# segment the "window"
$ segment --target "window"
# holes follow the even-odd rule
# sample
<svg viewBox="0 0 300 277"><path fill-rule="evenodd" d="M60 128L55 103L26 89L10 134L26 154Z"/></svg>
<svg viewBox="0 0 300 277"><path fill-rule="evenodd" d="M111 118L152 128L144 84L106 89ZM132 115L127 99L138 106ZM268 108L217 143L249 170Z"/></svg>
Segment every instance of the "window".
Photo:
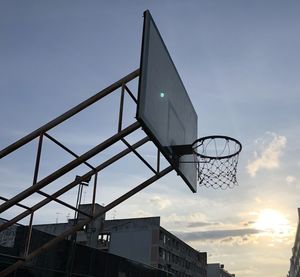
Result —
<svg viewBox="0 0 300 277"><path fill-rule="evenodd" d="M98 241L104 243L110 242L110 234L108 233L100 233L98 236Z"/></svg>
<svg viewBox="0 0 300 277"><path fill-rule="evenodd" d="M163 249L161 248L159 248L159 257L163 257Z"/></svg>

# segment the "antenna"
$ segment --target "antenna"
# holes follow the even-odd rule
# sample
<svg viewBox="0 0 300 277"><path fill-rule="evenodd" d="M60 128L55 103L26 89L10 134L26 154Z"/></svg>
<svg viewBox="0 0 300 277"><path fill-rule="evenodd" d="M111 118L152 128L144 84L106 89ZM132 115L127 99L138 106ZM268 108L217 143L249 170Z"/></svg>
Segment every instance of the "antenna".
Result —
<svg viewBox="0 0 300 277"><path fill-rule="evenodd" d="M59 215L63 213L57 212L56 213L56 225L58 223Z"/></svg>

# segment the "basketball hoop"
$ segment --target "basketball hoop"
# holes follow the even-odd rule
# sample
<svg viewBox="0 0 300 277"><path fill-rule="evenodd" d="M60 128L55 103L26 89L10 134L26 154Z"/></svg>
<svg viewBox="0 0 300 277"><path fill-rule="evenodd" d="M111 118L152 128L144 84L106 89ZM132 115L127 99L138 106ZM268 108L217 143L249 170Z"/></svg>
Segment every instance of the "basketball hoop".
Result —
<svg viewBox="0 0 300 277"><path fill-rule="evenodd" d="M232 188L238 185L236 176L237 172L238 157L242 149L241 143L237 140L233 138L225 136L216 135L214 136L207 136L196 140L192 145L193 153L197 169L199 186L211 187L215 189L223 189Z"/></svg>

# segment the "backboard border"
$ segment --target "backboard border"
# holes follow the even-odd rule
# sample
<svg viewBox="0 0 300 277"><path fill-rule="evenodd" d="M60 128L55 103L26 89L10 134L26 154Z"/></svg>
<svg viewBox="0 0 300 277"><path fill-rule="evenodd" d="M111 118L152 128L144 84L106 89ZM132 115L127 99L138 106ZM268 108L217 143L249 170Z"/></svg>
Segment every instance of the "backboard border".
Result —
<svg viewBox="0 0 300 277"><path fill-rule="evenodd" d="M143 30L141 50L140 67L140 71L138 87L137 107L136 118L141 124L142 128L166 159L174 169L177 173L184 181L186 183L193 193L197 193L197 184L195 184L195 187L193 186L180 170L178 164L173 160L160 143L153 133L147 126L147 125L141 117L139 117L140 108L141 88L141 82L143 75L142 67L145 62L144 57L145 41L150 39L146 32L147 28L149 28L151 20L159 36L167 54L184 89L192 107L197 117L197 123L198 121L198 117L190 98L186 90L181 78L173 61L158 29L153 19L149 10L145 10L144 13L144 19Z"/></svg>

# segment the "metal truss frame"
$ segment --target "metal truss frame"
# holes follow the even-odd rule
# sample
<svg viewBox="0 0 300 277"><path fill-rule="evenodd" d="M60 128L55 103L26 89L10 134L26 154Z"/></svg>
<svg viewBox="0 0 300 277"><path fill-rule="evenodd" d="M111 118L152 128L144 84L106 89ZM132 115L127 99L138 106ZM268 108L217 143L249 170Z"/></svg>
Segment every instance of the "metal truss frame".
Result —
<svg viewBox="0 0 300 277"><path fill-rule="evenodd" d="M126 84L139 76L139 68L123 78L99 92L68 111L39 128L33 132L0 151L0 160L37 138L38 141L32 185L27 188L10 199L0 196L0 200L4 202L0 206L0 214L12 207L17 206L26 210L4 223L0 227L0 232L15 224L29 215L29 223L27 236L23 255L17 257L8 255L4 253L0 253L0 255L12 257L17 261L3 270L0 275L5 276L15 271L27 262L50 248L61 241L80 230L95 219L101 216L115 207L173 170L173 166L168 166L161 170L160 159L161 154L159 150L157 152L156 168L154 168L135 150L151 140L148 136L131 145L126 139L126 136L141 128L141 124L137 121L125 128L123 126L124 97L126 92L137 105L137 100ZM47 133L48 131L112 93L121 88L120 98L119 115L117 133L81 155L78 155L52 136ZM100 212L95 212L95 207L98 173L110 165L129 154L133 153L153 172L153 176L105 206ZM72 227L30 253L30 245L32 233L33 221L34 213L52 200L70 209L74 210L76 214L82 214L87 218L82 221L76 221ZM44 178L40 180L38 180L43 143L45 139L48 139L73 156L73 160ZM93 177L92 209L90 214L80 210L77 205L75 207L57 198L62 195L74 187L82 185L83 182L87 182ZM45 193L41 190L46 187L51 183L81 164L85 164L90 170L81 176L77 176L75 180L66 185L52 194ZM123 142L127 148L95 167L88 162L88 160L119 141ZM35 193L42 195L44 199L30 207L21 203L20 202Z"/></svg>

